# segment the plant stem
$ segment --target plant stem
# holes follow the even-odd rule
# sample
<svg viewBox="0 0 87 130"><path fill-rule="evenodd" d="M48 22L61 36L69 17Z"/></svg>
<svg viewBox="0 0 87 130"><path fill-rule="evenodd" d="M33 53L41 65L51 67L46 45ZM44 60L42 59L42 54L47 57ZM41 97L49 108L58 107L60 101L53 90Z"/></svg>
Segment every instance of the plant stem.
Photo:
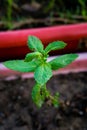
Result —
<svg viewBox="0 0 87 130"><path fill-rule="evenodd" d="M44 88L42 90L46 97L47 98L51 99L51 101L55 99L54 98L47 89L46 84L44 84L42 88Z"/></svg>
<svg viewBox="0 0 87 130"><path fill-rule="evenodd" d="M13 0L8 0L7 3L8 1L7 12L7 18L8 24L8 28L11 29L12 23L12 6Z"/></svg>

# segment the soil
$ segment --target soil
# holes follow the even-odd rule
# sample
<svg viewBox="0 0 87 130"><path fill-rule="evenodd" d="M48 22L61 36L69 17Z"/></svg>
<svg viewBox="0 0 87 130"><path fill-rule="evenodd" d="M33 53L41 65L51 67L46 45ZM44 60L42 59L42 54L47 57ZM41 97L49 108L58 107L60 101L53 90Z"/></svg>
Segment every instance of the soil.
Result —
<svg viewBox="0 0 87 130"><path fill-rule="evenodd" d="M9 0L0 0L0 29L1 31L6 30L10 30L8 29L15 30L20 29L40 27L44 27L56 25L78 23L83 22L87 22L87 0L81 1L83 0L72 0L74 1L66 0L50 0L50 3L49 0L44 1L44 0Z"/></svg>
<svg viewBox="0 0 87 130"><path fill-rule="evenodd" d="M60 97L61 105L57 108L52 107L54 106L49 106L45 103L42 108L38 109L33 103L31 97L31 93L32 87L34 84L34 79L23 79L19 77L15 77L17 78L13 80L8 80L8 78L0 80L0 130L87 130L87 72L82 72L78 73L70 73L66 75L59 75L53 76L49 82L48 83L48 89L53 93L57 92L56 91L60 92Z"/></svg>

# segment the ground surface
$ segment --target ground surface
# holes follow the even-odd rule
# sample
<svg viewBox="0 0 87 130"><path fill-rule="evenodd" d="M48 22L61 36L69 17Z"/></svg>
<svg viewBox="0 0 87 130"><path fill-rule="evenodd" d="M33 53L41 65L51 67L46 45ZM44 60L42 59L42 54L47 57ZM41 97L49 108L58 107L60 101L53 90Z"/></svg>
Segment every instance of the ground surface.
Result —
<svg viewBox="0 0 87 130"><path fill-rule="evenodd" d="M22 79L18 76L16 80L8 81L4 79L0 81L0 130L87 130L87 72L81 72L81 73L55 76L48 82L48 89L54 93L57 91L61 92L60 93L60 100L62 103L60 107L59 108L55 108L51 106L48 107L45 103L41 109L37 109L33 103L32 104L31 95L31 91L32 87L34 84L34 80L32 79Z"/></svg>
<svg viewBox="0 0 87 130"><path fill-rule="evenodd" d="M43 27L56 25L78 23L83 22L87 22L87 0L72 0L74 1L66 0L50 0L50 3L49 0L44 1L44 0L9 0L0 0L0 30L6 30L13 29L11 30L19 29L37 27Z"/></svg>

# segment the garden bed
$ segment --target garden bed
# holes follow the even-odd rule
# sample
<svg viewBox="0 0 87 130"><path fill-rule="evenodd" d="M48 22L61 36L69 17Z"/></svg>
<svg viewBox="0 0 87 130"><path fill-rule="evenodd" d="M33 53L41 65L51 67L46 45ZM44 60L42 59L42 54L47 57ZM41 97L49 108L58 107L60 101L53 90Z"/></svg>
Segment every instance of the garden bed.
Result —
<svg viewBox="0 0 87 130"><path fill-rule="evenodd" d="M80 130L87 129L87 72L80 72L78 73L70 73L65 75L63 74L53 76L53 77L48 83L48 89L53 93L57 92L56 91L60 92L60 98L61 104L59 108L55 108L52 106L48 106L50 102L45 103L41 109L36 108L36 107L33 103L31 97L31 90L34 83L35 82L33 78L28 79L17 76L14 80L4 79L0 80L0 130L58 130L76 130L76 129Z"/></svg>
<svg viewBox="0 0 87 130"><path fill-rule="evenodd" d="M60 92L60 99L61 103L58 109L51 106L49 102L46 102L40 110L33 103L31 97L31 91L35 81L32 74L21 74L7 69L0 63L0 130L86 130L87 128L87 68L86 61L87 63L87 58L83 56L82 58L74 64L69 66L69 69L66 68L55 72L53 77L48 83L48 88L53 94L57 91ZM10 16L8 11L7 2L4 0L0 0L0 7L1 5L0 14L0 30L6 33L10 33L11 32L6 30L17 30L21 29L45 27L57 25L72 24L85 22L87 21L86 10L86 0L84 2L78 1L62 1L53 0L44 2L39 0L27 2L24 0L18 1L20 0L15 0L10 7ZM87 51L87 35L79 38L79 41L67 42L74 43L73 45L77 45L76 43L79 43L78 46L74 48L69 47L68 52L72 53L73 52ZM16 52L18 57L20 52L18 50L14 52L10 47L6 52L1 47L1 61L13 58L16 58ZM22 58L27 51L25 47L25 51L21 58ZM14 53L14 57L10 57L13 55L10 52ZM24 45L22 49L24 51ZM77 4L78 6L80 8L77 8ZM60 40L65 40L64 38ZM3 42L0 43L3 45ZM26 44L25 42L24 40L24 44ZM7 46L7 41L6 44Z"/></svg>
<svg viewBox="0 0 87 130"><path fill-rule="evenodd" d="M46 1L42 0L29 0L31 1L25 0L6 0L0 0L0 30L7 30L11 29L13 30L29 28L44 27L56 25L67 24L71 24L85 22L87 21L87 13L86 11L87 9L86 4L87 6L87 1L85 0L72 0L74 1L66 0L50 0L50 3L49 0Z"/></svg>

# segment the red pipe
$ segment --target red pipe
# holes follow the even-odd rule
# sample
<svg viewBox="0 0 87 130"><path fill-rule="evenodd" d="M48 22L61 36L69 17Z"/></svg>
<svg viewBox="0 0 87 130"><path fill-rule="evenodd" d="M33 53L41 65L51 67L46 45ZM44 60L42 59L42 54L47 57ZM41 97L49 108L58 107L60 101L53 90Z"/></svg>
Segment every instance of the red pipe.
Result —
<svg viewBox="0 0 87 130"><path fill-rule="evenodd" d="M82 24L66 25L61 26L47 27L45 28L31 29L22 30L14 31L0 32L0 48L6 48L13 47L22 46L26 46L27 39L29 35L34 35L40 38L44 44L48 44L47 43L52 41L55 40L62 40L66 41L79 39L85 37L87 37L87 23L82 23Z"/></svg>
<svg viewBox="0 0 87 130"><path fill-rule="evenodd" d="M29 35L34 35L40 38L42 41L45 47L49 42L51 42L55 40L61 40L66 42L67 43L68 43L67 47L63 50L61 52L61 50L56 53L58 53L74 52L78 50L79 46L79 40L83 38L87 38L87 23L82 23L80 24L65 25L59 26L47 27L43 28L31 29L22 30L14 31L0 32L0 59L1 61L4 60L16 58L20 58L24 57L24 55L28 52L29 52L27 45L27 39ZM82 51L87 51L87 48L82 48ZM55 52L50 53L53 54L51 55L55 54Z"/></svg>
<svg viewBox="0 0 87 130"><path fill-rule="evenodd" d="M17 58L25 58L23 57L27 54L25 53L29 53L30 51L27 46L19 46L21 47L16 47L4 48L0 48L0 58L4 59L4 58L8 60L9 59L18 57ZM67 49L66 47L63 51L62 49L62 53L63 53L67 52L65 53L72 51L74 48L74 52L76 47L77 49L77 44L74 44L73 48L72 45L73 44L68 44ZM53 55L54 55L57 53L55 52L50 53ZM61 54L61 50L57 52L59 53L60 54ZM74 41L74 43L75 43L75 42ZM21 57L20 56L21 54Z"/></svg>

